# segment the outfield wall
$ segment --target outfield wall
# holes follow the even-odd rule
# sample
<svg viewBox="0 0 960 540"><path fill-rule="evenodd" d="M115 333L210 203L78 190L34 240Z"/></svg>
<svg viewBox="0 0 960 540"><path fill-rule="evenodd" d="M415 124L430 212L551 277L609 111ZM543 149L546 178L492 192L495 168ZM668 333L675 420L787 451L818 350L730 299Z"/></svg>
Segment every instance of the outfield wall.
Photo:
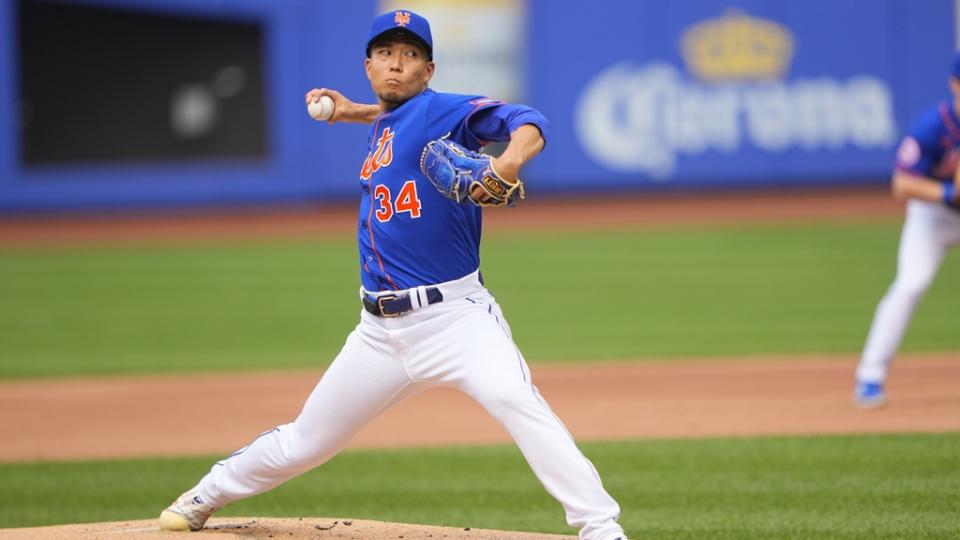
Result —
<svg viewBox="0 0 960 540"><path fill-rule="evenodd" d="M415 0L401 3L433 20L438 53L437 90L468 91L526 102L542 110L551 120L547 151L525 171L531 192L695 190L756 186L881 183L887 180L893 149L916 111L946 94L946 79L955 38L954 1L873 0L868 11L862 2L826 0L746 0L722 5L706 0L660 1L599 0L589 3L549 0L472 2ZM358 195L356 177L365 152L365 127L350 125L331 128L306 117L303 93L314 85L336 87L360 102L374 99L361 67L369 22L374 13L399 6L395 1L261 0L6 0L0 8L0 212L246 204L353 199Z"/></svg>

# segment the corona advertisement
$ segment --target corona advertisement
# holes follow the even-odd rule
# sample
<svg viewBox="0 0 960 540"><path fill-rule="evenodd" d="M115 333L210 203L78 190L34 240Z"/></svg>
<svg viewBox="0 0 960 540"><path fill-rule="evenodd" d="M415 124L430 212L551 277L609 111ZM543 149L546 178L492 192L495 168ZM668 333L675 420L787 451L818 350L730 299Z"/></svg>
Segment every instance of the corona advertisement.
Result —
<svg viewBox="0 0 960 540"><path fill-rule="evenodd" d="M685 30L680 37L683 67L659 60L642 64L629 61L619 62L601 71L584 89L576 109L577 132L584 147L597 162L609 168L647 173L656 180L669 180L676 172L679 158L711 152L735 153L749 146L774 154L792 148L808 150L853 148L889 149L896 141L892 91L884 80L864 73L843 78L826 75L808 78L789 78L789 71L796 41L788 27L735 10L717 18L704 20Z"/></svg>

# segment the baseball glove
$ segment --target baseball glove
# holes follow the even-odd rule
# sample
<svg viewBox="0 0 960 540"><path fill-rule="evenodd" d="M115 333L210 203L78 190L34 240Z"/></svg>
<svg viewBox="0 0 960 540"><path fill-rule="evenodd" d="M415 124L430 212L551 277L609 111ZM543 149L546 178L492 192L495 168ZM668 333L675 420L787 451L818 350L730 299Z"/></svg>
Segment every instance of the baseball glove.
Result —
<svg viewBox="0 0 960 540"><path fill-rule="evenodd" d="M445 137L430 142L425 146L421 155L420 169L443 196L459 202L468 199L475 204L481 206L513 206L518 199L523 199L525 195L523 183L518 179L511 182L501 177L494 168L490 156L471 151ZM481 201L474 200L469 194L475 186L479 186L487 196Z"/></svg>

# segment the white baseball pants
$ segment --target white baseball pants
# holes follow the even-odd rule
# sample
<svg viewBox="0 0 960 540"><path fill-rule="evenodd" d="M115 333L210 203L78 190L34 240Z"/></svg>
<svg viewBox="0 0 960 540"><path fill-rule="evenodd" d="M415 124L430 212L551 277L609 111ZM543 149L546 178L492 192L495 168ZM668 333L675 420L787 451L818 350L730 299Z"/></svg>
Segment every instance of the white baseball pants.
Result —
<svg viewBox="0 0 960 540"><path fill-rule="evenodd" d="M221 507L231 502L262 493L331 459L370 420L404 399L429 388L441 386L457 388L476 400L509 432L541 483L564 507L568 524L579 529L581 540L613 540L624 533L617 523L620 507L604 489L593 465L578 449L572 437L532 384L529 368L513 342L511 332L494 298L480 283L477 271L463 278L438 285L445 299L395 318L382 318L361 311L361 320L310 396L296 420L265 433L245 448L213 466L196 488L206 503Z"/></svg>
<svg viewBox="0 0 960 540"><path fill-rule="evenodd" d="M960 244L960 213L937 203L911 199L907 205L906 219L900 241L896 278L878 306L856 374L857 380L867 382L885 382L890 365L897 351L917 305L931 284L945 256L951 247Z"/></svg>

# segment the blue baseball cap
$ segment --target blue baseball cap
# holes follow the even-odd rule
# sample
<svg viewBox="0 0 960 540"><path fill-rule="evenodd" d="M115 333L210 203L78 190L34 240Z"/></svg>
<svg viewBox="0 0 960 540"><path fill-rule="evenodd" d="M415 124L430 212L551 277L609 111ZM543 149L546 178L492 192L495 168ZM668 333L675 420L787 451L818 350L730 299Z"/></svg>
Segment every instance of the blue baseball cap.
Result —
<svg viewBox="0 0 960 540"><path fill-rule="evenodd" d="M372 45L377 40L388 35L411 36L426 49L428 59L432 60L432 36L428 21L423 17L409 10L396 10L377 16L372 23L366 47L366 56L369 57Z"/></svg>

